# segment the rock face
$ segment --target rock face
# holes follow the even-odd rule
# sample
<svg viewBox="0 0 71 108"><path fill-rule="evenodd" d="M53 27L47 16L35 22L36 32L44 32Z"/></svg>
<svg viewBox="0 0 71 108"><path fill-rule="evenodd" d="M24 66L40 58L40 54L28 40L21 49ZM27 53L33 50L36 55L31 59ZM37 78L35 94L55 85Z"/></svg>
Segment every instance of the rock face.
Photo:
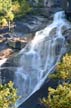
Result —
<svg viewBox="0 0 71 108"><path fill-rule="evenodd" d="M65 36L65 39L67 43L66 45L68 53L69 52L71 52L71 29L67 29L69 30L64 31L63 35Z"/></svg>
<svg viewBox="0 0 71 108"><path fill-rule="evenodd" d="M62 0L62 4L61 4L63 9L68 13L71 13L71 0Z"/></svg>
<svg viewBox="0 0 71 108"><path fill-rule="evenodd" d="M39 2L36 2L36 0L33 1L34 0L29 0L34 8L35 9L36 8L37 13L39 11L39 13L40 13L45 16L48 17L53 13L58 12L56 11L62 10L61 6L62 0L37 0ZM37 11L37 10L38 10L38 11Z"/></svg>
<svg viewBox="0 0 71 108"><path fill-rule="evenodd" d="M57 11L64 10L66 12L66 15L67 15L68 19L71 21L71 0L29 0L30 3L34 7L34 11L36 7L36 11L47 17L51 16L53 13L57 12ZM38 9L39 8L39 9ZM38 10L38 11L37 10Z"/></svg>
<svg viewBox="0 0 71 108"><path fill-rule="evenodd" d="M8 49L2 50L0 53L0 60L2 60L2 59L10 57L13 53L13 50L9 48Z"/></svg>
<svg viewBox="0 0 71 108"><path fill-rule="evenodd" d="M8 81L13 81L14 75L14 70L16 69L14 61L15 63L16 61L17 60L11 58L15 55L15 53L12 49L8 48L6 49L1 51L0 54L0 83L4 84L10 82ZM11 60L10 61L10 59L11 59Z"/></svg>
<svg viewBox="0 0 71 108"><path fill-rule="evenodd" d="M69 21L71 21L71 0L62 0L61 6L63 9L64 11L65 9L66 16Z"/></svg>
<svg viewBox="0 0 71 108"><path fill-rule="evenodd" d="M70 44L71 44L71 29L68 30L64 32L64 33L66 41Z"/></svg>
<svg viewBox="0 0 71 108"><path fill-rule="evenodd" d="M16 38L12 37L14 38L9 38L8 41L8 43L7 43L9 47L13 47L12 48L20 50L20 49L24 48L26 44L32 40L32 37L28 38L30 37L26 38L28 37L22 38L18 38L14 37Z"/></svg>
<svg viewBox="0 0 71 108"><path fill-rule="evenodd" d="M24 16L26 17L21 20L22 21L17 20L16 23L15 30L14 28L15 33L19 34L20 36L23 35L24 37L24 33L25 34L29 33L27 34L34 33L39 30L44 28L46 26L47 22L47 18L43 17L45 16L39 15L35 15L37 14L33 15L34 14L31 15ZM33 9L33 11L34 11L34 10ZM43 26L42 27L42 25L43 25Z"/></svg>
<svg viewBox="0 0 71 108"><path fill-rule="evenodd" d="M59 4L61 0L29 0L29 2L30 2L32 6L39 6L37 5L44 7L50 7L56 4L56 5L60 5Z"/></svg>

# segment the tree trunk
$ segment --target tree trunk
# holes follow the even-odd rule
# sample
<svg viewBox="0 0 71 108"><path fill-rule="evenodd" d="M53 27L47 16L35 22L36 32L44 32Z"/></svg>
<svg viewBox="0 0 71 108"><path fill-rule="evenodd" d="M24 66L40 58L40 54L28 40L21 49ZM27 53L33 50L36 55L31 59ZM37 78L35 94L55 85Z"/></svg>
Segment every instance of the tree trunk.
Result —
<svg viewBox="0 0 71 108"><path fill-rule="evenodd" d="M9 19L9 25L8 23L9 28L9 32L11 28L10 24L11 26L10 21Z"/></svg>

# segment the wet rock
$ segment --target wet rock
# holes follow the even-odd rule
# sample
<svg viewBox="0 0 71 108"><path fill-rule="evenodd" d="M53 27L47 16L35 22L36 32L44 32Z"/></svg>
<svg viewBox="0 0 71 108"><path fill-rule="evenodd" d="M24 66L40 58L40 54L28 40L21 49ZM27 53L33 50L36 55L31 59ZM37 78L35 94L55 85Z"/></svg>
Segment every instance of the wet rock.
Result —
<svg viewBox="0 0 71 108"><path fill-rule="evenodd" d="M67 42L67 43L71 44L71 29L67 29L69 30L64 31L63 35L64 35Z"/></svg>
<svg viewBox="0 0 71 108"><path fill-rule="evenodd" d="M71 0L62 0L62 4L61 4L64 11L65 9L66 16L69 21L71 21Z"/></svg>
<svg viewBox="0 0 71 108"><path fill-rule="evenodd" d="M12 49L8 48L6 49L1 51L0 54L0 83L5 84L3 83L7 83L12 80L13 82L14 72L14 66L13 68L11 64L13 64L13 67L14 65L12 61L11 62L7 61L11 58L12 58L14 51Z"/></svg>
<svg viewBox="0 0 71 108"><path fill-rule="evenodd" d="M46 98L48 95L48 89L49 87L56 88L57 86L58 81L56 80L50 80L48 81L35 93L28 99L24 102L23 103L23 104L18 107L21 108L34 108L32 107L37 108L45 108L45 107L42 103L41 105L40 98L41 100L44 96Z"/></svg>
<svg viewBox="0 0 71 108"><path fill-rule="evenodd" d="M66 44L67 52L71 52L71 29L64 31L63 35L65 36Z"/></svg>
<svg viewBox="0 0 71 108"><path fill-rule="evenodd" d="M6 33L2 36L7 39L7 38L11 38L10 37L9 33Z"/></svg>
<svg viewBox="0 0 71 108"><path fill-rule="evenodd" d="M21 32L23 35L29 33L30 33L34 32L32 33L36 32L36 31L41 29L45 27L47 23L47 18L44 17L39 15L33 15L35 16L31 15L28 15L24 17L24 19L23 17L21 21L18 21L17 19L16 24L14 31L17 32Z"/></svg>
<svg viewBox="0 0 71 108"><path fill-rule="evenodd" d="M5 28L0 28L0 34L6 33L10 30L9 29L8 27L3 27Z"/></svg>
<svg viewBox="0 0 71 108"><path fill-rule="evenodd" d="M9 47L11 47L16 49L20 49L25 46L27 42L25 40L21 40L18 38L14 38L16 39L9 39L8 43Z"/></svg>
<svg viewBox="0 0 71 108"><path fill-rule="evenodd" d="M13 50L9 48L8 49L2 50L0 53L0 60L2 60L2 59L10 57L13 53Z"/></svg>
<svg viewBox="0 0 71 108"><path fill-rule="evenodd" d="M24 48L27 43L33 39L28 37L27 39L27 37L23 38L18 38L20 37L16 38L17 37L14 38L10 38L8 39L8 43L6 43L10 46L8 47L12 47L12 48L20 50L20 49Z"/></svg>

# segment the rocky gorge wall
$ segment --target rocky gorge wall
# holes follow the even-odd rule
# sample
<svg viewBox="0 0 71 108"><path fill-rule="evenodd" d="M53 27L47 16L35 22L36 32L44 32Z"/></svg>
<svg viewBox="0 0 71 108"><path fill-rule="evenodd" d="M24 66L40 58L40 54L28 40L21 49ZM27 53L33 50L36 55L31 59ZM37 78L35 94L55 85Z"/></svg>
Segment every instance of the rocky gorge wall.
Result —
<svg viewBox="0 0 71 108"><path fill-rule="evenodd" d="M71 0L29 0L29 2L33 8L33 11L37 11L37 13L41 14L47 17L52 16L52 14L54 14L55 12L58 12L58 11L63 10L64 10L67 16L67 17L71 17ZM37 10L38 10L38 11ZM69 19L70 19L70 18Z"/></svg>
<svg viewBox="0 0 71 108"><path fill-rule="evenodd" d="M60 6L61 2L61 0L29 0L30 3L33 8L33 12L35 10L36 11L40 13L38 14L41 14L47 17L48 17L53 13L59 10L61 10ZM37 10L38 10L39 11L37 11Z"/></svg>

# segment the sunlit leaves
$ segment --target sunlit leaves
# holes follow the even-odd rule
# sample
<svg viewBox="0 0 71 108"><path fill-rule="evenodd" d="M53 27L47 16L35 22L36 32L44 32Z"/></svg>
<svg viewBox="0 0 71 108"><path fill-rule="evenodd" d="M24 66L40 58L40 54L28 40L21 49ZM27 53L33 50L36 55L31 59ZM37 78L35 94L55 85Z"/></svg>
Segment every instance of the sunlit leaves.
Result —
<svg viewBox="0 0 71 108"><path fill-rule="evenodd" d="M71 82L70 84L71 78L71 55L70 54L66 54L63 58L62 60L58 65L56 69L56 70L55 74L50 75L49 77L54 79L58 79L61 84L58 85L56 89L49 87L48 89L49 93L48 91L48 97L47 98L43 98L41 101L46 107L47 108L71 108Z"/></svg>
<svg viewBox="0 0 71 108"><path fill-rule="evenodd" d="M4 85L0 84L0 108L9 108L13 105L14 105L18 98L17 94L17 90L13 87L13 83L10 81L9 83Z"/></svg>
<svg viewBox="0 0 71 108"><path fill-rule="evenodd" d="M0 25L5 26L7 26L9 21L13 21L14 17L14 15L12 11L12 1L10 0L0 0Z"/></svg>
<svg viewBox="0 0 71 108"><path fill-rule="evenodd" d="M25 15L29 12L30 12L32 8L31 7L29 4L28 0L0 0L0 18L1 16L0 21L0 25L4 26L2 25L7 26L8 25L10 29L10 22L13 21L14 17L17 18L21 17L21 16ZM2 21L2 18L6 19L6 23L7 22L9 23L7 24L5 23L4 25L4 23L5 21ZM3 22L3 23L2 23L2 22Z"/></svg>
<svg viewBox="0 0 71 108"><path fill-rule="evenodd" d="M56 69L56 73L49 76L52 78L56 79L60 79L64 81L66 81L71 80L71 55L66 54L63 58L62 62L59 63Z"/></svg>
<svg viewBox="0 0 71 108"><path fill-rule="evenodd" d="M47 107L45 108L49 107L47 108L71 108L71 84L64 83L66 84L60 85L55 89L51 88L49 88L48 92L49 90L49 93L48 98L45 99L44 97L41 102Z"/></svg>

